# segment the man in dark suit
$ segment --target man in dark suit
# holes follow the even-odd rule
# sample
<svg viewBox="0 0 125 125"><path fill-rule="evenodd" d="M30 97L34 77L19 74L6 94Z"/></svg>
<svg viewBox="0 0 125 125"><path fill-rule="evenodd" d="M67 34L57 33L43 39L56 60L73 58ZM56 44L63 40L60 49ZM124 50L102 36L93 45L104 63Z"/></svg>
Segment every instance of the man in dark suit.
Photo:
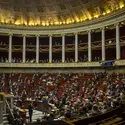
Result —
<svg viewBox="0 0 125 125"><path fill-rule="evenodd" d="M29 113L29 117L31 123L32 121L33 109L32 103L30 103L28 107Z"/></svg>

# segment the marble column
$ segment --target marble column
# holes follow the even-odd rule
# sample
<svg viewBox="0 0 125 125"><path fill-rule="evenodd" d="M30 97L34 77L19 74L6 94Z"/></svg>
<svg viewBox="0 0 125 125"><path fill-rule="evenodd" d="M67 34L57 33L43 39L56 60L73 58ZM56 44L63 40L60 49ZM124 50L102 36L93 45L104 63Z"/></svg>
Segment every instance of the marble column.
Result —
<svg viewBox="0 0 125 125"><path fill-rule="evenodd" d="M78 33L75 33L75 62L78 62Z"/></svg>
<svg viewBox="0 0 125 125"><path fill-rule="evenodd" d="M39 35L37 35L36 38L36 63L39 63Z"/></svg>
<svg viewBox="0 0 125 125"><path fill-rule="evenodd" d="M102 39L102 61L105 61L105 28L102 28L101 33L102 38L101 36Z"/></svg>
<svg viewBox="0 0 125 125"><path fill-rule="evenodd" d="M12 61L12 34L9 34L9 52L8 59L11 64Z"/></svg>
<svg viewBox="0 0 125 125"><path fill-rule="evenodd" d="M23 56L22 54L23 58L23 63L27 62L26 61L26 35L23 35Z"/></svg>
<svg viewBox="0 0 125 125"><path fill-rule="evenodd" d="M120 58L120 37L119 24L117 24L116 27L116 59L119 60Z"/></svg>
<svg viewBox="0 0 125 125"><path fill-rule="evenodd" d="M62 38L62 62L65 62L65 35L63 33Z"/></svg>
<svg viewBox="0 0 125 125"><path fill-rule="evenodd" d="M49 35L49 63L52 63L52 35Z"/></svg>
<svg viewBox="0 0 125 125"><path fill-rule="evenodd" d="M88 61L91 62L92 60L92 56L91 43L91 31L88 31Z"/></svg>

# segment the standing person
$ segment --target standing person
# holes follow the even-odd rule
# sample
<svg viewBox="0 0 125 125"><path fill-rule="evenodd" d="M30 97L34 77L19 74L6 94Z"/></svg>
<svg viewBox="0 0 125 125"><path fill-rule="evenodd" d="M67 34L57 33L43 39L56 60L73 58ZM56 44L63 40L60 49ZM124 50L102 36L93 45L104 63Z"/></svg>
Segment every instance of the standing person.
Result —
<svg viewBox="0 0 125 125"><path fill-rule="evenodd" d="M32 103L30 103L28 107L29 113L29 117L31 123L32 121L33 109Z"/></svg>
<svg viewBox="0 0 125 125"><path fill-rule="evenodd" d="M45 114L48 113L48 107L49 109L48 100L48 96L47 96L43 98L43 111Z"/></svg>

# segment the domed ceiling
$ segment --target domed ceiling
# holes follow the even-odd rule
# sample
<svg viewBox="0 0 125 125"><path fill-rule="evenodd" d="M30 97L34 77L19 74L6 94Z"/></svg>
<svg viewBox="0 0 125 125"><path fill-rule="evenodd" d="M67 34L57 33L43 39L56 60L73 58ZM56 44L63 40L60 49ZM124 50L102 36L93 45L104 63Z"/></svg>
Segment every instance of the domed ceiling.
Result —
<svg viewBox="0 0 125 125"><path fill-rule="evenodd" d="M0 0L0 24L10 24L28 26L40 26L59 25L70 24L84 22L84 21L98 18L102 16L104 16L110 13L120 9L124 7L125 0Z"/></svg>

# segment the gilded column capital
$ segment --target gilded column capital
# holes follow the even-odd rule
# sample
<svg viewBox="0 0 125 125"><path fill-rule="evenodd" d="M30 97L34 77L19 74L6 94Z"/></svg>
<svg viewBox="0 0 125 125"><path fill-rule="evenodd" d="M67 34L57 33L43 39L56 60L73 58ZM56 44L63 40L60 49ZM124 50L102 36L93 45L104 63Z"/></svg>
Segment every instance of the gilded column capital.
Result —
<svg viewBox="0 0 125 125"><path fill-rule="evenodd" d="M93 30L88 30L87 33L91 33L92 31Z"/></svg>
<svg viewBox="0 0 125 125"><path fill-rule="evenodd" d="M54 35L50 34L47 36L51 37L50 36L52 37Z"/></svg>
<svg viewBox="0 0 125 125"><path fill-rule="evenodd" d="M116 24L113 25L115 26L120 26L120 23L116 23Z"/></svg>
<svg viewBox="0 0 125 125"><path fill-rule="evenodd" d="M8 36L13 36L13 33L8 33Z"/></svg>
<svg viewBox="0 0 125 125"><path fill-rule="evenodd" d="M105 27L101 27L100 30L105 30L107 28Z"/></svg>
<svg viewBox="0 0 125 125"><path fill-rule="evenodd" d="M79 34L77 33L79 32L74 32L75 35Z"/></svg>
<svg viewBox="0 0 125 125"><path fill-rule="evenodd" d="M23 34L21 35L26 37L26 34Z"/></svg>
<svg viewBox="0 0 125 125"><path fill-rule="evenodd" d="M61 36L65 36L65 34L61 34Z"/></svg>
<svg viewBox="0 0 125 125"><path fill-rule="evenodd" d="M34 36L39 37L40 37L40 34L37 34Z"/></svg>

